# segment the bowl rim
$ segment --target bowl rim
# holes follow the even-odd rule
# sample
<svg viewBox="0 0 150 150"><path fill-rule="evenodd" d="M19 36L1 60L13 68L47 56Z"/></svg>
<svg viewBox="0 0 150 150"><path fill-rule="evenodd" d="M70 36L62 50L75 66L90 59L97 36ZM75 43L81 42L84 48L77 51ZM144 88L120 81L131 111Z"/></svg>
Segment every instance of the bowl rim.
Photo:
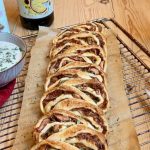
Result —
<svg viewBox="0 0 150 150"><path fill-rule="evenodd" d="M0 34L9 34L7 35L13 36L19 39L24 45L25 46L24 53L22 56L22 57L17 63L3 71L0 72L0 74L5 72L13 68L19 64L25 57L27 53L27 46L24 40L20 37L19 36L12 33L2 32L0 32ZM7 41L6 40L6 42L7 42Z"/></svg>

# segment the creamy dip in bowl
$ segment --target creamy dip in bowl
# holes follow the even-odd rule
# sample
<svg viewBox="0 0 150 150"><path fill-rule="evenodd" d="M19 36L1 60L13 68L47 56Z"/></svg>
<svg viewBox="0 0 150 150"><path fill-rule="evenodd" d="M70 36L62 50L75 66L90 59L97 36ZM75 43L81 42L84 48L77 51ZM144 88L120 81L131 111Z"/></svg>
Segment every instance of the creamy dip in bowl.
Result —
<svg viewBox="0 0 150 150"><path fill-rule="evenodd" d="M26 52L26 45L23 40L19 37L15 35L7 33L0 33L0 87L1 87L7 84L11 81L14 80L21 71L24 65Z"/></svg>

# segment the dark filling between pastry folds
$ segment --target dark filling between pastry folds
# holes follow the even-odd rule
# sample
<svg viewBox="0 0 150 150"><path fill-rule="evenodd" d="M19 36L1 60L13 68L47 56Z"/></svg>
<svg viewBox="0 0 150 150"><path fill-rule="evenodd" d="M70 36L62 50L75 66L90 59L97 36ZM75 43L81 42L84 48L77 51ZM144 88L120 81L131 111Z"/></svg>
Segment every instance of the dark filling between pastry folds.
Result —
<svg viewBox="0 0 150 150"><path fill-rule="evenodd" d="M84 93L85 93L89 96L90 96L91 99L96 103L98 103L100 101L99 97L96 96L92 94L87 91L84 91ZM107 97L103 97L103 94L102 96L104 99L103 103L101 104L100 105L101 108L104 109L107 107L108 102Z"/></svg>
<svg viewBox="0 0 150 150"><path fill-rule="evenodd" d="M81 44L82 44L82 42L76 39L68 39L64 40L60 42L56 43L56 48L57 48L66 44L67 43Z"/></svg>
<svg viewBox="0 0 150 150"><path fill-rule="evenodd" d="M87 69L87 71L96 75L99 75L100 73L100 72L97 68L93 67L88 67L90 68L85 68L85 72Z"/></svg>
<svg viewBox="0 0 150 150"><path fill-rule="evenodd" d="M84 50L80 50L80 49L76 51L78 54L83 54L87 52L94 54L100 57L102 62L103 60L104 62L104 57L101 53L99 49L93 48L89 48L91 49Z"/></svg>
<svg viewBox="0 0 150 150"><path fill-rule="evenodd" d="M54 150L59 150L55 148L54 148L49 145L46 144L41 146L37 149L35 150L49 150L53 149Z"/></svg>
<svg viewBox="0 0 150 150"><path fill-rule="evenodd" d="M67 77L70 78L77 78L79 76L76 74L63 74L59 75L52 77L50 81L49 86L51 85L60 79Z"/></svg>
<svg viewBox="0 0 150 150"><path fill-rule="evenodd" d="M73 111L77 111L81 113L81 115L88 116L88 117L92 117L95 122L101 126L103 130L102 132L104 135L107 131L107 127L104 125L104 121L103 120L98 114L87 108L83 108L85 107L81 108L83 107L79 108L75 108L71 110ZM90 123L92 124L91 121Z"/></svg>
<svg viewBox="0 0 150 150"><path fill-rule="evenodd" d="M68 58L74 61L78 61L85 62L85 61L82 57L78 56L67 56L69 57L64 57L60 59L56 60L58 61L53 62L49 70L53 68L56 70L60 69L59 68L60 63L63 62L61 66L62 67L66 65L72 61L68 60L65 60L63 59Z"/></svg>
<svg viewBox="0 0 150 150"><path fill-rule="evenodd" d="M67 37L68 38L73 35L80 32L78 31L80 30L74 30L76 29L72 30L67 30L63 33L60 35L58 35L62 37L58 37L59 39L60 40L61 40Z"/></svg>
<svg viewBox="0 0 150 150"><path fill-rule="evenodd" d="M85 140L89 142L96 144L95 145L98 149L99 150L105 150L105 145L101 143L101 142L97 136L96 135L92 135L89 133L81 133L77 135L76 138L78 138L80 140Z"/></svg>
<svg viewBox="0 0 150 150"><path fill-rule="evenodd" d="M55 133L59 132L59 131L62 127L62 125L54 125L54 126L49 128L47 132L41 135L42 139L46 139L51 135Z"/></svg>
<svg viewBox="0 0 150 150"><path fill-rule="evenodd" d="M99 97L96 96L92 94L87 91L84 91L84 93L90 97L95 103L98 103L100 101Z"/></svg>
<svg viewBox="0 0 150 150"><path fill-rule="evenodd" d="M48 123L57 122L73 122L77 124L78 122L78 120L77 119L70 116L65 116L61 114L57 113L54 114L50 116L48 117L50 118L45 118L41 123L39 127L35 129L39 132L42 131L44 128Z"/></svg>
<svg viewBox="0 0 150 150"><path fill-rule="evenodd" d="M73 145L81 150L94 150L92 148L88 147L81 143L76 143Z"/></svg>
<svg viewBox="0 0 150 150"><path fill-rule="evenodd" d="M105 44L103 39L102 36L96 33L92 33L99 39L100 45L103 49L104 47Z"/></svg>
<svg viewBox="0 0 150 150"><path fill-rule="evenodd" d="M71 47L70 43L69 45L65 45L60 51L57 51L59 52L55 54L55 57L60 54L62 53ZM64 46L62 45L61 44L58 48L57 46L57 50L59 50L59 47ZM54 51L54 49L51 50ZM54 48L56 48L55 46ZM54 56L53 55L53 57L54 57Z"/></svg>
<svg viewBox="0 0 150 150"><path fill-rule="evenodd" d="M79 121L81 120L77 120L77 119L70 116L65 116L61 114L56 113L54 114L48 118L44 119L41 123L39 127L37 128L36 129L37 132L41 132L48 123L59 122L73 122L77 124L81 124L83 123ZM44 133L40 136L44 139L46 139L51 135L55 133L60 131L60 129L64 126L66 126L66 125L55 124L55 125L50 127L46 132L47 133ZM67 125L67 128L70 126L71 125Z"/></svg>
<svg viewBox="0 0 150 150"><path fill-rule="evenodd" d="M97 42L95 41L96 40L91 37L78 37L79 40L83 40L84 41L89 45L97 45Z"/></svg>
<svg viewBox="0 0 150 150"><path fill-rule="evenodd" d="M96 93L98 95L104 95L106 97L103 83L102 83L98 81L93 79L92 81L91 79L91 82L86 83L78 85L79 86L75 86L84 91L89 87L93 89Z"/></svg>
<svg viewBox="0 0 150 150"><path fill-rule="evenodd" d="M50 93L49 93L43 101L43 106L45 106L48 102L52 101L58 97L63 94L70 94L75 98L81 98L82 99L80 95L77 94L73 91L72 91L58 90L60 89L54 91Z"/></svg>

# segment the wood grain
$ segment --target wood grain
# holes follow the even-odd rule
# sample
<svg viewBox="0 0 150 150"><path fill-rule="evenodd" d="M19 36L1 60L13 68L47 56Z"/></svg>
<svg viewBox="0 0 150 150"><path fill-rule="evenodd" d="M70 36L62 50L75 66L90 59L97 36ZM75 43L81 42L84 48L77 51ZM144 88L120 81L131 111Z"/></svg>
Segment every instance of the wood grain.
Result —
<svg viewBox="0 0 150 150"><path fill-rule="evenodd" d="M99 2L99 0L63 0L63 2L58 1L60 0L56 0L54 1L55 13L55 17L54 26L57 27L61 27L67 25L69 25L77 23L84 22L88 20L104 17L111 18L109 17L113 17L112 12L112 6L111 2L107 4L106 5Z"/></svg>
<svg viewBox="0 0 150 150"><path fill-rule="evenodd" d="M141 43L148 49L150 49L150 30L148 29L150 24L150 19L148 11L150 10L150 6L148 1L144 0L142 2L139 0L133 1L135 0L113 0L113 5L115 17L115 21L116 19L129 33ZM128 41L128 43L130 46L139 57L149 66L150 66L150 59L138 48L130 41Z"/></svg>
<svg viewBox="0 0 150 150"><path fill-rule="evenodd" d="M149 28L150 22L150 14L149 16L150 6L149 1L145 0L141 1L142 0L113 0L113 5L114 9L115 19L131 34L138 40L142 43L148 48L150 48L150 32Z"/></svg>

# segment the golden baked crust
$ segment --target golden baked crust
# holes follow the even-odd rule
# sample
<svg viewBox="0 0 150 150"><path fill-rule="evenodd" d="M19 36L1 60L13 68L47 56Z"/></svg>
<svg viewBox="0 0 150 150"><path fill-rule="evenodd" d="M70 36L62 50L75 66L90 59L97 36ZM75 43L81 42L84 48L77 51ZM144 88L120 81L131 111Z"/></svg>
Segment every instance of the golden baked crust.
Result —
<svg viewBox="0 0 150 150"><path fill-rule="evenodd" d="M85 65L85 68L81 68L75 69L77 68L71 69L66 69L55 72L57 73L51 74L49 75L46 80L45 86L45 90L46 92L51 85L52 88L52 86L54 87L59 83L62 81L66 81L66 80L78 78L90 80L93 79L97 80L97 82L101 82L105 84L106 84L104 79L105 77L104 71L103 73L100 69L99 71L101 71L101 73L97 75L96 75L92 73L91 72L89 68L88 69ZM87 70L85 69L87 68Z"/></svg>
<svg viewBox="0 0 150 150"><path fill-rule="evenodd" d="M54 111L56 109L63 109L69 111L78 116L82 118L83 118L90 123L90 127L93 129L97 130L102 133L105 134L106 134L108 129L107 122L104 117L103 111L99 108L94 105L84 101L80 99L73 98L71 99L65 99L59 102L53 106Z"/></svg>
<svg viewBox="0 0 150 150"><path fill-rule="evenodd" d="M83 124L92 129L96 130L101 133L106 134L108 129L106 120L104 118L102 111L99 111L96 107L91 105L88 103L83 103L82 100L75 99L67 99L69 100L65 100L61 103L55 106L54 109L40 119L34 128L34 136L37 142L39 142L46 139L51 135L58 132L62 131L62 130L74 125L79 124ZM67 106L68 104L68 108Z"/></svg>
<svg viewBox="0 0 150 150"><path fill-rule="evenodd" d="M65 91L66 87L68 88L66 89L70 88L70 89L73 93L78 94L81 98L82 99L87 101L100 107L100 108L107 109L108 105L108 96L104 83L97 81L99 80L94 79L88 80L90 79L73 78L71 79L67 80L58 80L60 81L51 86L49 86L49 93L48 91L49 98L47 98L47 101L52 100L51 96L49 95L53 95L52 93L56 92L58 93L59 87L64 87L64 90L62 91ZM64 95L64 92L63 92L60 93L60 90L58 95L57 93L57 98L55 97L56 99L60 97ZM55 89L54 87L57 87L56 91L50 92ZM71 93L72 97L74 97L73 94L72 95ZM67 89L66 91L67 93Z"/></svg>
<svg viewBox="0 0 150 150"><path fill-rule="evenodd" d="M70 62L64 66L55 71L56 70L49 70L48 73L50 75L56 73L58 71L70 70L75 69L90 73L94 75L99 75L104 74L104 71L100 66L93 64L88 63L84 62L76 61L74 62Z"/></svg>
<svg viewBox="0 0 150 150"><path fill-rule="evenodd" d="M60 40L59 39L57 36L53 41L53 45L50 51L50 58L53 59L56 55L61 54L64 50L65 48L65 50L71 47L68 43L73 44L71 45L75 44L79 45L88 46L92 45L99 46L104 49L106 50L106 43L105 39L101 33L99 32L91 32L87 31L85 32L81 32L73 35L69 37L66 37Z"/></svg>
<svg viewBox="0 0 150 150"><path fill-rule="evenodd" d="M62 141L73 145L78 146L77 143L84 145L86 148L90 148L94 150L107 150L107 144L105 138L103 134L91 129L84 125L76 125L69 127L69 128L62 131L54 134L50 136L49 136L47 140Z"/></svg>
<svg viewBox="0 0 150 150"><path fill-rule="evenodd" d="M101 67L105 72L106 68L107 61L106 56L106 52L101 48L97 46L75 46L70 48L69 48L65 51L64 51L60 54L56 56L55 57L55 58L50 61L48 68L48 73L50 69L51 70L54 70L54 72L58 70L60 68L64 66L70 62L78 61L83 62L85 62L97 65Z"/></svg>
<svg viewBox="0 0 150 150"><path fill-rule="evenodd" d="M67 128L70 126L77 124L84 124L88 126L89 123L83 118L78 116L73 113L69 111L67 111L63 109L56 109L49 112L49 113L45 115L39 120L34 128L34 136L37 142L39 142L46 139L51 135L62 130L62 129Z"/></svg>
<svg viewBox="0 0 150 150"><path fill-rule="evenodd" d="M50 141L44 140L40 142L32 147L31 150L52 150L50 149L55 150L80 150L78 148L67 143L58 141Z"/></svg>
<svg viewBox="0 0 150 150"><path fill-rule="evenodd" d="M86 22L88 23L79 24L81 25L76 25L72 27L67 29L64 31L59 33L58 35L58 39L60 40L66 37L68 37L77 33L84 31L91 31L102 32L102 28L100 24L95 22L94 23L90 22Z"/></svg>

